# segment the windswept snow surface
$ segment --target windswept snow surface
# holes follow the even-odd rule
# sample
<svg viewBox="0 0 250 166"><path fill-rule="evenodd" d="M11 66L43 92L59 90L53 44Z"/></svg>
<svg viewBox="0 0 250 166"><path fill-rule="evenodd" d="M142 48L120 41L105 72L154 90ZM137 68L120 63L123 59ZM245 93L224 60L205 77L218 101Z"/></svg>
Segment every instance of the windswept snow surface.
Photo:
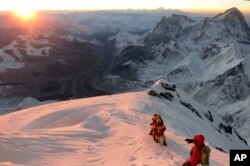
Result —
<svg viewBox="0 0 250 166"><path fill-rule="evenodd" d="M205 119L201 119L180 105L177 100L172 102L164 99L148 95L148 92L140 92L123 94L60 102L36 107L5 115L0 117L0 163L13 163L21 165L39 165L81 166L102 165L106 166L129 165L149 165L156 166L163 165L174 166L181 165L189 155L189 151L192 146L185 143L184 138L191 137L196 133L204 134L207 139L206 143L211 145L212 149L211 160L211 165L228 165L228 154L217 150L213 147L218 146L226 151L233 148L248 148L234 134L227 136L219 132ZM155 143L149 134L151 118L153 113L161 113L164 121L167 127L165 134L167 138L168 148ZM187 101L188 99L182 91L179 96ZM162 90L158 83L152 89ZM197 104L193 101L192 105L198 108ZM216 117L214 125L219 121Z"/></svg>

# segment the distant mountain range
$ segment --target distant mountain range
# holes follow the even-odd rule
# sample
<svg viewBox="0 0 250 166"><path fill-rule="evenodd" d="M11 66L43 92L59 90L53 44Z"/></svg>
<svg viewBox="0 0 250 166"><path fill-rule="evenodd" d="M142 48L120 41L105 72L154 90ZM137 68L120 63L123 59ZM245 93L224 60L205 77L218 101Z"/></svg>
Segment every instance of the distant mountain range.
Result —
<svg viewBox="0 0 250 166"><path fill-rule="evenodd" d="M242 13L236 8L232 8L211 18L205 18L199 21L194 20L183 15L174 14L169 17L163 17L151 31L141 36L132 37L138 42L130 42L132 35L123 36L122 44L119 38L114 37L112 42L117 43L116 46L123 46L115 49L120 51L116 56L116 64L112 73L105 78L107 84L111 84L122 90L126 89L147 87L151 83L160 78L166 79L172 82L189 94L197 101L206 106L214 112L219 114L230 124L237 128L240 134L245 137L250 141L249 114L249 110L246 105L250 99L250 29Z"/></svg>

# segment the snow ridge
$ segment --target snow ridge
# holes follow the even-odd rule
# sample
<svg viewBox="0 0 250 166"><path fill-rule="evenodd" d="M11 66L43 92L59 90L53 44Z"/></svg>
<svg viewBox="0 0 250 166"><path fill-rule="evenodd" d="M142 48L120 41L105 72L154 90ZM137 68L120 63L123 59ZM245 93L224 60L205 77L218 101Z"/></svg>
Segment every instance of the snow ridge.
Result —
<svg viewBox="0 0 250 166"><path fill-rule="evenodd" d="M227 153L229 149L238 148L249 148L237 135L230 127L226 126L222 120L191 99L182 91L172 84L164 80L160 80L151 88L147 91L74 100L44 105L5 115L0 117L0 162L6 162L11 165L63 165L110 165L161 165L165 164L170 165L181 165L189 155L189 151L192 145L185 144L184 138L191 137L196 133L200 133L204 135L206 139L206 144L210 145L212 149L212 153L210 161L212 165L228 165L229 159ZM148 135L150 128L151 116L155 113L160 113L167 127L166 135L167 137L168 147L163 147L153 141L152 137ZM157 97L151 96L154 91ZM151 91L151 95L147 94Z"/></svg>

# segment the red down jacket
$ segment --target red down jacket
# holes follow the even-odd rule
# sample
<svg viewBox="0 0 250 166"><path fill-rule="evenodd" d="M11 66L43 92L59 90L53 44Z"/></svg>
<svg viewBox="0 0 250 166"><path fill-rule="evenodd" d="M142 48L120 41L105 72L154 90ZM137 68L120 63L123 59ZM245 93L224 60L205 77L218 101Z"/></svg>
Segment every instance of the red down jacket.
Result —
<svg viewBox="0 0 250 166"><path fill-rule="evenodd" d="M195 135L194 138L194 144L195 146L191 149L190 153L191 157L187 160L189 161L187 161L188 165L193 166L197 166L201 161L201 154L202 156L201 149L205 146L204 141L204 136L202 135Z"/></svg>

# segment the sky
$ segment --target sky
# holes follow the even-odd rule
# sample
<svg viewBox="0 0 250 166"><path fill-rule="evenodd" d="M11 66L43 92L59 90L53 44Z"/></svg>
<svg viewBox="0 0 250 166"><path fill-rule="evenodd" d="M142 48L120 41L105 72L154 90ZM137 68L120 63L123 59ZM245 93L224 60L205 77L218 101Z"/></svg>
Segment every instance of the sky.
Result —
<svg viewBox="0 0 250 166"><path fill-rule="evenodd" d="M209 11L213 12L222 11L232 7L236 7L242 11L246 13L250 13L250 0L0 0L0 10L21 10L19 9L26 10L24 9L31 10L88 10L123 9L153 9L163 7L166 9L179 9L189 11Z"/></svg>

